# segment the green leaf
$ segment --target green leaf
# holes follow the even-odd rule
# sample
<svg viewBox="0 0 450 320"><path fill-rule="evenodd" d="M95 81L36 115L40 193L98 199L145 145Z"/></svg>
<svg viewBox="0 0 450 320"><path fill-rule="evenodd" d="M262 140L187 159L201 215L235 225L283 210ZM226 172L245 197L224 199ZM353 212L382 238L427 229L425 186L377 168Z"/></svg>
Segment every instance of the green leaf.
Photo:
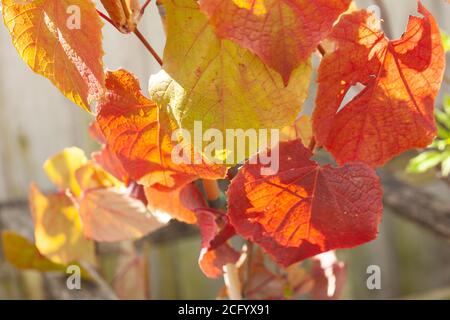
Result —
<svg viewBox="0 0 450 320"><path fill-rule="evenodd" d="M449 176L450 172L450 149L443 154L444 160L442 161L441 168L441 172L443 177L445 177Z"/></svg>
<svg viewBox="0 0 450 320"><path fill-rule="evenodd" d="M450 35L446 33L447 32L441 30L442 41L443 43L445 52L446 52L450 51Z"/></svg>
<svg viewBox="0 0 450 320"><path fill-rule="evenodd" d="M416 157L411 160L406 170L411 173L423 173L436 166L439 165L444 158L442 153L438 151L425 151Z"/></svg>

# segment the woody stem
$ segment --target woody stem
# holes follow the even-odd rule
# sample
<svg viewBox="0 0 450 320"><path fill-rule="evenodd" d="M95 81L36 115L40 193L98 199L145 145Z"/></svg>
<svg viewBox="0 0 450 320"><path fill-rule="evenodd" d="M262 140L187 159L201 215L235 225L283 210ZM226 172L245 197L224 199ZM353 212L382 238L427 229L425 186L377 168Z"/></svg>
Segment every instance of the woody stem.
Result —
<svg viewBox="0 0 450 320"><path fill-rule="evenodd" d="M232 300L242 300L241 285L238 270L235 264L228 263L224 267L224 281L228 291L229 298ZM207 200L211 202L216 201L220 198L221 192L217 180L209 180L205 179L202 180L206 195Z"/></svg>

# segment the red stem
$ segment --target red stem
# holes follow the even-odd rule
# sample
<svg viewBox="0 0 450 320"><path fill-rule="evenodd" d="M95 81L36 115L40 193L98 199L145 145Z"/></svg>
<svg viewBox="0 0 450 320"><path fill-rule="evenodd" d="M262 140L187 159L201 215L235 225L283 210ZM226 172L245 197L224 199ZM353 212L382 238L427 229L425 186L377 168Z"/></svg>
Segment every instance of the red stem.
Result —
<svg viewBox="0 0 450 320"><path fill-rule="evenodd" d="M137 28L134 32L134 33L137 37L151 54L159 64L161 67L163 63L163 61L162 60L157 53L146 39L140 32ZM113 26L118 30L120 31L115 23L115 22L102 12L98 10L97 11L97 12L101 18L102 18ZM148 5L149 2L144 5L144 6Z"/></svg>
<svg viewBox="0 0 450 320"><path fill-rule="evenodd" d="M137 28L134 32L134 33L147 49L152 55L159 64L161 67L163 63L163 61L162 60L157 53L146 39L140 32Z"/></svg>
<svg viewBox="0 0 450 320"><path fill-rule="evenodd" d="M140 13L142 15L143 15L147 7L151 2L153 0L147 0L141 8Z"/></svg>
<svg viewBox="0 0 450 320"><path fill-rule="evenodd" d="M101 11L97 9L98 10L96 10L100 17L102 18L109 23L118 30L119 30L115 23L115 22L102 12Z"/></svg>

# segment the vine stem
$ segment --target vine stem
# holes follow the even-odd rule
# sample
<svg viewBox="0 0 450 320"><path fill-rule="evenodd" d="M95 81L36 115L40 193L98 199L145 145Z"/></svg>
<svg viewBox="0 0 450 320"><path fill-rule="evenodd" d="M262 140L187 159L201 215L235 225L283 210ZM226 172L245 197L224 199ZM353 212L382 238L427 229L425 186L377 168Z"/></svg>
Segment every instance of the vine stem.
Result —
<svg viewBox="0 0 450 320"><path fill-rule="evenodd" d="M151 2L153 0L147 0L141 8L140 13L142 15L143 15L147 7Z"/></svg>
<svg viewBox="0 0 450 320"><path fill-rule="evenodd" d="M143 44L146 48L151 54L159 64L161 67L163 63L163 62L161 58L142 34L138 29L135 29L134 33L137 37Z"/></svg>
<svg viewBox="0 0 450 320"><path fill-rule="evenodd" d="M229 298L232 300L242 300L242 293L238 270L235 264L228 263L224 267L224 282L228 292ZM221 191L218 184L217 180L212 180L202 179L203 185L205 191L207 200L211 202L220 199Z"/></svg>
<svg viewBox="0 0 450 320"><path fill-rule="evenodd" d="M150 53L158 63L161 67L163 63L163 62L161 58L144 36L137 28L133 33L134 33L144 46ZM109 23L115 28L119 30L115 23L115 22L102 12L98 9L97 12L101 18L102 18Z"/></svg>

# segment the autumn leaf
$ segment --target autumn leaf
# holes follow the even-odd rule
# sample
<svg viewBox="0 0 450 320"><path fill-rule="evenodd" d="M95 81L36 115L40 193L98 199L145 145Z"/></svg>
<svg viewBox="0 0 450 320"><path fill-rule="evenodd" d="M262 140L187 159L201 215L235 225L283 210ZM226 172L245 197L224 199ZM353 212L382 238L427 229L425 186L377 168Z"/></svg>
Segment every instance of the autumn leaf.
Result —
<svg viewBox="0 0 450 320"><path fill-rule="evenodd" d="M13 44L21 57L33 71L49 79L65 96L84 109L90 111L89 102L98 99L103 94L104 80L102 58L103 54L101 29L102 23L96 11L95 6L90 0L32 0L28 1L2 0L3 7L2 11L4 22L11 35ZM80 27L76 25L79 19Z"/></svg>
<svg viewBox="0 0 450 320"><path fill-rule="evenodd" d="M123 33L129 33L135 31L141 17L141 9L140 5L139 0L100 0L112 20L117 28Z"/></svg>
<svg viewBox="0 0 450 320"><path fill-rule="evenodd" d="M157 105L142 95L138 80L131 74L124 70L119 70L114 72L108 72L106 78L106 84L108 91L106 97L99 105L100 110L97 118L97 122L107 146L119 159L132 180L139 181L146 186L159 185L169 191L194 180L198 177L216 179L224 177L226 170L225 166L211 165L204 161L200 164L175 164L172 160L172 151L176 143L172 141L172 132L176 129L176 125L164 111L159 109Z"/></svg>
<svg viewBox="0 0 450 320"><path fill-rule="evenodd" d="M196 1L190 0L164 1L167 16L167 42L164 54L164 70L151 78L149 86L150 98L165 108L169 108L179 127L188 130L194 138L194 121L202 121L203 131L217 128L225 137L226 129L242 129L279 128L293 123L298 114L307 95L311 69L309 60L305 61L292 73L290 84L286 88L280 75L266 66L256 55L228 40L221 40L215 34L206 17L200 10Z"/></svg>
<svg viewBox="0 0 450 320"><path fill-rule="evenodd" d="M285 141L301 139L304 146L309 146L311 142L313 137L312 122L310 116L306 115L303 115L297 119L293 125L289 126L283 128L281 132L280 139L281 141Z"/></svg>
<svg viewBox="0 0 450 320"><path fill-rule="evenodd" d="M197 219L195 213L195 209L207 207L206 203L203 196L197 187L192 183L190 183L172 191L160 191L159 189L151 187L145 187L145 192L148 203L148 207L151 212L155 212L159 211L168 215L182 222L193 224L197 222Z"/></svg>
<svg viewBox="0 0 450 320"><path fill-rule="evenodd" d="M105 145L100 151L92 153L91 158L104 169L120 181L121 181L126 185L128 185L130 181L130 177L129 174L125 168L115 152L111 150L111 148Z"/></svg>
<svg viewBox="0 0 450 320"><path fill-rule="evenodd" d="M42 194L34 184L30 188L30 203L34 224L35 244L41 254L45 256L55 263L66 264L75 261L83 261L95 265L96 263L94 244L93 242L84 238L82 224L76 208L74 206L71 199L63 192L46 195Z"/></svg>
<svg viewBox="0 0 450 320"><path fill-rule="evenodd" d="M202 208L197 210L196 209L197 223L199 227L202 240L199 261L199 265L204 274L209 278L219 278L223 273L223 267L227 264L234 264L239 260L240 255L231 245L226 242L220 243L215 243L217 238L226 227L227 225L226 216L221 212L212 209Z"/></svg>
<svg viewBox="0 0 450 320"><path fill-rule="evenodd" d="M382 192L379 180L374 171L365 165L355 163L336 168L328 165L322 167L310 159L312 153L302 145L300 140L283 142L279 145L280 169L276 175L268 176L261 175L262 164L245 163L228 189L230 221L239 235L262 246L277 262L285 266L332 249L353 247L372 240L376 237L382 213Z"/></svg>
<svg viewBox="0 0 450 320"><path fill-rule="evenodd" d="M280 73L287 86L291 73L300 65L309 59L310 54L315 51L319 42L327 36L336 20L349 6L352 0L199 0L201 10L207 14L219 37L223 39L229 39L257 54L264 63Z"/></svg>
<svg viewBox="0 0 450 320"><path fill-rule="evenodd" d="M98 189L92 189L85 192L79 201L79 213L83 223L84 231L86 238L102 242L113 242L138 239L166 225L148 211L143 203L139 200L131 198L127 193L115 188L102 188Z"/></svg>
<svg viewBox="0 0 450 320"><path fill-rule="evenodd" d="M85 164L78 168L75 173L76 178L81 190L86 190L100 188L107 188L114 187L119 188L124 187L124 184L122 183L106 171L99 165L94 162L95 161L90 160Z"/></svg>
<svg viewBox="0 0 450 320"><path fill-rule="evenodd" d="M121 250L118 259L118 264L115 276L113 282L113 287L119 299L124 300L145 300L149 299L148 292L148 264L145 258L138 254L133 244L124 244L127 246Z"/></svg>
<svg viewBox="0 0 450 320"><path fill-rule="evenodd" d="M67 148L47 159L43 166L45 172L49 178L61 191L65 191L67 188L74 196L79 196L81 192L80 186L77 180L76 171L82 166L86 164L88 160L83 150L75 147Z"/></svg>
<svg viewBox="0 0 450 320"><path fill-rule="evenodd" d="M419 11L424 17L411 17L405 34L398 40L389 41L380 30L380 23L374 14L364 11L359 11L343 17L335 27L330 37L336 44L337 49L324 57L319 69L318 81L319 85L313 121L315 136L319 146L325 146L333 155L340 164L355 161L362 161L372 166L381 166L392 157L412 148L427 147L437 134L433 112L435 99L441 85L445 66L445 61L441 38L436 21L423 5L419 4ZM344 99L347 93L359 86L363 89L347 104Z"/></svg>
<svg viewBox="0 0 450 320"><path fill-rule="evenodd" d="M65 266L54 262L42 255L34 244L24 237L12 231L3 231L2 236L3 254L7 261L19 269L32 269L44 272L49 271L65 271Z"/></svg>

